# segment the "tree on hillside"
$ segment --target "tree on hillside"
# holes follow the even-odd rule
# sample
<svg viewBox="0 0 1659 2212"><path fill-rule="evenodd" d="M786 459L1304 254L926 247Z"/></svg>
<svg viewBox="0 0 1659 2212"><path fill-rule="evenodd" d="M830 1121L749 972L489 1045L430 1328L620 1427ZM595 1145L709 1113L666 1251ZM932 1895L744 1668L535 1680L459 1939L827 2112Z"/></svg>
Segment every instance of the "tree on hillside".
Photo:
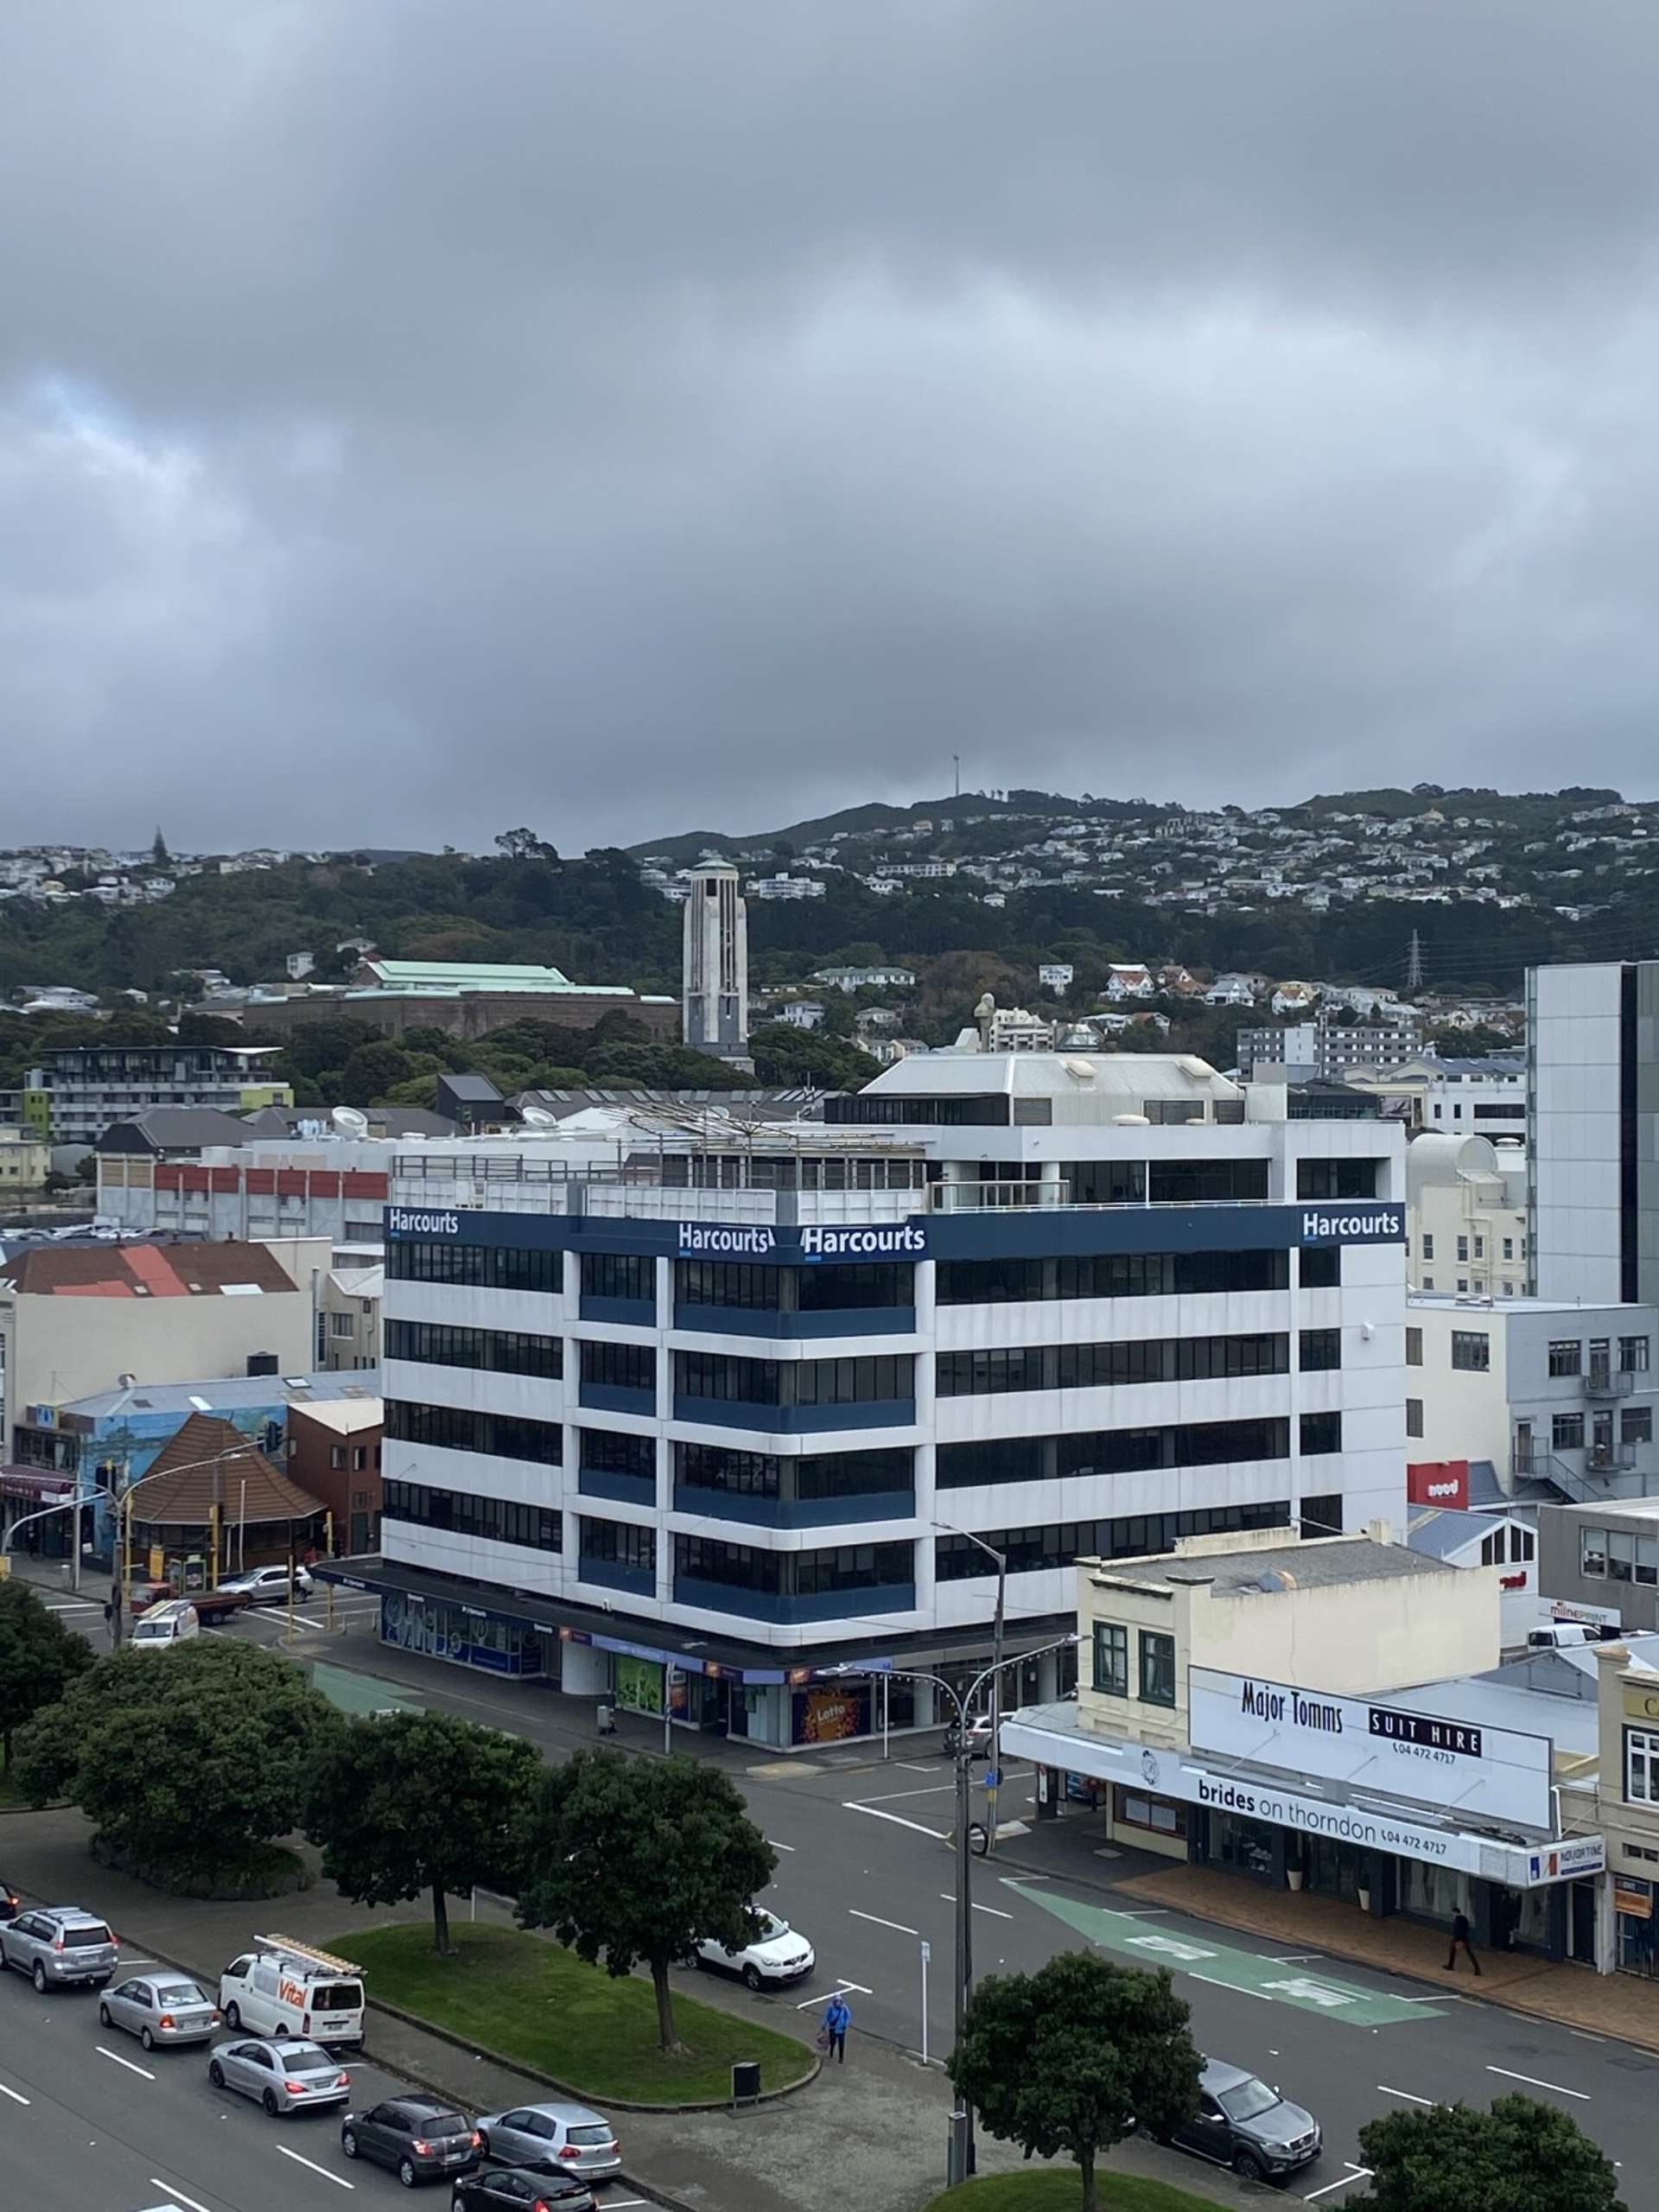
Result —
<svg viewBox="0 0 1659 2212"><path fill-rule="evenodd" d="M423 1711L359 1720L344 1728L313 1775L304 1825L322 1850L322 1871L353 1900L365 1904L394 1904L430 1891L437 1953L450 1949L446 1895L468 1896L475 1885L511 1891L518 1882L517 1810L543 1769L533 1745L486 1726L437 1712Z"/></svg>
<svg viewBox="0 0 1659 2212"><path fill-rule="evenodd" d="M1395 2112L1366 2124L1359 2133L1361 2158L1373 2176L1365 2196L1351 2202L1378 2212L1624 2212L1613 2164L1567 2113L1516 2094L1498 2099L1487 2112L1459 2104L1425 2111Z"/></svg>
<svg viewBox="0 0 1659 2212"><path fill-rule="evenodd" d="M154 866L163 868L171 865L170 855L162 830L159 825L156 829L151 849L151 860Z"/></svg>
<svg viewBox="0 0 1659 2212"><path fill-rule="evenodd" d="M341 1066L339 1084L339 1102L361 1109L387 1095L395 1086L410 1080L418 1074L432 1071L428 1065L387 1039L355 1047Z"/></svg>
<svg viewBox="0 0 1659 2212"><path fill-rule="evenodd" d="M556 849L528 829L521 827L498 835L493 841L504 858L515 861L533 861L557 863L560 857Z"/></svg>
<svg viewBox="0 0 1659 2212"><path fill-rule="evenodd" d="M1069 2154L1080 2167L1083 2212L1096 2212L1096 2160L1141 2126L1155 2135L1170 2135L1196 2110L1201 2058L1188 2033L1189 2007L1174 1993L1170 1975L1123 1967L1086 1952L1060 1953L1036 1973L988 1977L976 1988L949 2071L957 2091L975 2105L990 2133L1020 2145L1027 2157Z"/></svg>
<svg viewBox="0 0 1659 2212"><path fill-rule="evenodd" d="M128 1648L97 1661L18 1732L16 1768L20 1785L35 1804L67 1797L96 1824L102 1841L162 1886L176 1888L244 1871L259 1861L264 1847L298 1827L310 1775L339 1725L337 1715L284 1656L239 1640L203 1637L162 1657Z"/></svg>
<svg viewBox="0 0 1659 2212"><path fill-rule="evenodd" d="M760 1026L750 1033L749 1048L760 1082L778 1085L815 1084L825 1089L857 1090L881 1071L876 1061L848 1039L776 1022Z"/></svg>
<svg viewBox="0 0 1659 2212"><path fill-rule="evenodd" d="M8 1580L0 1583L0 1743L7 1768L10 1765L14 1732L41 1709L57 1703L70 1684L93 1664L92 1649L80 1637L65 1626L60 1616L48 1611L26 1582Z"/></svg>
<svg viewBox="0 0 1659 2212"><path fill-rule="evenodd" d="M654 1982L662 2049L678 2050L668 1970L709 1937L737 1949L757 1930L751 1902L771 1879L777 1855L747 1815L741 1797L724 1773L684 1756L633 1761L612 1750L580 1751L567 1764L544 1771L524 1816L518 1917L525 1927L546 1926L589 1964L602 1959L609 1974L620 1978L644 1961Z"/></svg>

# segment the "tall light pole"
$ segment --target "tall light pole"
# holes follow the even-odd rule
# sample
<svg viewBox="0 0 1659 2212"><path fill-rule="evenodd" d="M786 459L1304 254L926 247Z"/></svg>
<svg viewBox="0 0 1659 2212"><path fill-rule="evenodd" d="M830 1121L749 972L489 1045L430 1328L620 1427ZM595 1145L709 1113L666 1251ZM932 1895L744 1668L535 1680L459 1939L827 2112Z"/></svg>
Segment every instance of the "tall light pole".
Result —
<svg viewBox="0 0 1659 2212"><path fill-rule="evenodd" d="M963 1528L934 1520L933 1528L961 1536L993 1560L997 1571L997 1588L993 1631L993 1658L991 1670L992 1731L989 1770L997 1779L989 1790L989 1818L987 1824L988 1852L995 1853L997 1826L995 1809L1001 1771L1000 1732L1001 1714L1001 1675L1004 1663L1004 1639L1006 1609L1007 1556L982 1538Z"/></svg>

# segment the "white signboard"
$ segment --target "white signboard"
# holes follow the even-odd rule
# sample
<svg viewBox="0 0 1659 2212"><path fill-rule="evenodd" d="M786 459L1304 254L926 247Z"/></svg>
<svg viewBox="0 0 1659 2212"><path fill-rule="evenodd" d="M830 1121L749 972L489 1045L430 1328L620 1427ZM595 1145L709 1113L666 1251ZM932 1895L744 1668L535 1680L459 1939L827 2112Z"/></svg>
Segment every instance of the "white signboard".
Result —
<svg viewBox="0 0 1659 2212"><path fill-rule="evenodd" d="M1246 1764L1337 1782L1351 1793L1405 1800L1482 1822L1549 1830L1552 1748L1549 1738L1496 1728L1413 1709L1408 1694L1357 1699L1194 1666L1189 1669L1190 1738L1193 1748Z"/></svg>

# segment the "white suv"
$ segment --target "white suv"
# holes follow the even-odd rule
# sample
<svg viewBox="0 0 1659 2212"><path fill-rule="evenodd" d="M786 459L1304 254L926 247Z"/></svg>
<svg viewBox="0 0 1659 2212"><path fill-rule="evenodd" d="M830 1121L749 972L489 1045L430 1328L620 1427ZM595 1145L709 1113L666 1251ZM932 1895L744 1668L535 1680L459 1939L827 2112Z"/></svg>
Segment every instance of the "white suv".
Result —
<svg viewBox="0 0 1659 2212"><path fill-rule="evenodd" d="M692 1961L701 1968L713 1967L738 1974L751 1990L785 1986L799 1980L813 1970L816 1961L813 1947L785 1920L758 1906L753 1910L761 1929L753 1942L731 1951L714 1939L705 1940L698 1945Z"/></svg>

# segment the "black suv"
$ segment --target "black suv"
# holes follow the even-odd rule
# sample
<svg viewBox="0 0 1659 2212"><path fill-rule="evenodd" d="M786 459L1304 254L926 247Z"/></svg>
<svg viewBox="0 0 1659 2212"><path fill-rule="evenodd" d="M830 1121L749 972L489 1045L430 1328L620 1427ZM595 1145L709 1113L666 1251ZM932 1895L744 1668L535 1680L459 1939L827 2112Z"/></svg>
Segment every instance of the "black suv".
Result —
<svg viewBox="0 0 1659 2212"><path fill-rule="evenodd" d="M347 2158L363 2158L391 2168L406 2188L423 2179L467 2173L479 2163L480 2140L470 2120L447 2101L429 2094L411 2094L388 2099L364 2113L346 2113L341 2122L341 2149Z"/></svg>

